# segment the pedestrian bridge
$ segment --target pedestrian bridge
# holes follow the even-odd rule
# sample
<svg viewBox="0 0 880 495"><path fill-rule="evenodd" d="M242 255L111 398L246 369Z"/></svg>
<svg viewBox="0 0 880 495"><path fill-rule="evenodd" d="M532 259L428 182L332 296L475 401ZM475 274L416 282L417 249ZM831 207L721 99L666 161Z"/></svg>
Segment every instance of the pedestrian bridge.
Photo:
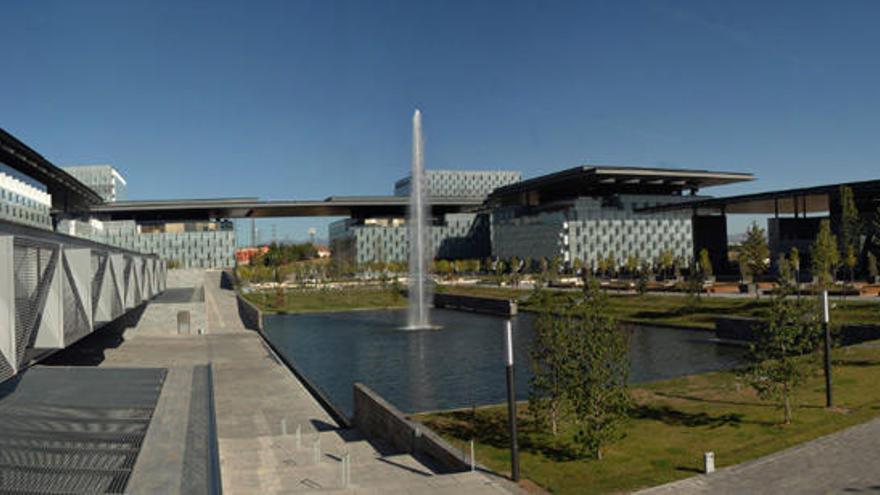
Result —
<svg viewBox="0 0 880 495"><path fill-rule="evenodd" d="M122 316L164 290L166 282L166 264L156 256L137 253L90 241L0 221L0 382L14 376L34 362L56 351L69 346L106 324Z"/></svg>

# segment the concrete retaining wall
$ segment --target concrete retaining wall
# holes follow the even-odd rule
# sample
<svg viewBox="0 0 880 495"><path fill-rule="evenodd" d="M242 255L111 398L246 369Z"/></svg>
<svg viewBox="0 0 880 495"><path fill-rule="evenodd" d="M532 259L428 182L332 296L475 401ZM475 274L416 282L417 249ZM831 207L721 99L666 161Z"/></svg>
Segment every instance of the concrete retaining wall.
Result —
<svg viewBox="0 0 880 495"><path fill-rule="evenodd" d="M504 316L512 316L517 314L517 301L500 299L438 293L434 295L434 306L438 308L452 309Z"/></svg>
<svg viewBox="0 0 880 495"><path fill-rule="evenodd" d="M744 341L749 342L754 339L754 331L767 324L761 320L742 317L717 317L715 321L716 328L715 333L719 339ZM866 341L880 339L880 326L863 324L846 324L839 326L835 332L835 340L841 345L851 345Z"/></svg>
<svg viewBox="0 0 880 495"><path fill-rule="evenodd" d="M260 332L263 332L263 319L261 310L244 298L240 293L236 293L239 315L245 327L246 328Z"/></svg>
<svg viewBox="0 0 880 495"><path fill-rule="evenodd" d="M353 389L354 397L354 410L352 422L368 439L379 439L387 442L402 453L425 455L431 458L448 472L459 472L471 469L461 452L450 445L432 431L420 423L409 420L401 412L364 384L355 382Z"/></svg>

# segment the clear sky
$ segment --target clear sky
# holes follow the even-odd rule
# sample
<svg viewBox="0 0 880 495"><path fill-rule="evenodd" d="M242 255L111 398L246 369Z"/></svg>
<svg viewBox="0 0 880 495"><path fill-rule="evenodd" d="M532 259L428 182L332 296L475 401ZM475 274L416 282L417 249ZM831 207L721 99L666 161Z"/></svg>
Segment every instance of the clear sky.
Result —
<svg viewBox="0 0 880 495"><path fill-rule="evenodd" d="M752 184L704 190L717 195L880 177L880 55L880 2L612 1L605 2L375 1L184 2L180 1L13 1L4 2L1 125L57 164L112 163L128 178L130 199L197 197L256 196L265 199L310 199L349 194L388 194L409 168L411 113L416 106L424 111L428 168L521 170L527 177L584 163L700 168L752 172L760 179ZM279 238L304 238L312 225L325 237L326 220L269 221L260 228L267 236L275 222ZM730 230L741 230L741 219Z"/></svg>

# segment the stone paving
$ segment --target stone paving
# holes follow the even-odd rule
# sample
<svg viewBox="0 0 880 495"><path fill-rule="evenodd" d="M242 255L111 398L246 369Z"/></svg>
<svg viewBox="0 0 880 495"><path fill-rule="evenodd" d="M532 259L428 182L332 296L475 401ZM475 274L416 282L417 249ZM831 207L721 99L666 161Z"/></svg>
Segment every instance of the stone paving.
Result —
<svg viewBox="0 0 880 495"><path fill-rule="evenodd" d="M517 493L519 488L496 477L481 473L437 474L430 462L394 452L380 442L367 441L355 430L340 429L289 370L277 360L257 334L243 327L238 316L234 293L220 288L220 273L215 271L182 270L169 272L168 287L204 287L204 302L148 305L136 327L125 330L123 343L105 350L100 366L168 367L177 372L197 364L212 363L223 490L227 493L438 493L442 494ZM195 329L203 324L204 334L178 335L175 314L180 310L191 311ZM351 457L350 485L344 486L341 475L341 460L344 453ZM171 445L168 450L174 458L175 450Z"/></svg>
<svg viewBox="0 0 880 495"><path fill-rule="evenodd" d="M867 423L850 428L759 459L722 469L708 475L702 475L637 492L642 495L704 494L803 494L854 493L880 493L880 418Z"/></svg>

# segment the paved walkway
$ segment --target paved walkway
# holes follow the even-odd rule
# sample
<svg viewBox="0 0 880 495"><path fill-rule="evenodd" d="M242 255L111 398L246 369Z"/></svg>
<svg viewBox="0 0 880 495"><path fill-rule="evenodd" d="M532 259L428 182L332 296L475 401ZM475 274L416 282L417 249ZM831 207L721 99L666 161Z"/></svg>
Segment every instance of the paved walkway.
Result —
<svg viewBox="0 0 880 495"><path fill-rule="evenodd" d="M880 493L880 418L759 459L719 470L709 475L701 475L638 492L643 495L732 494L802 494L853 493Z"/></svg>
<svg viewBox="0 0 880 495"><path fill-rule="evenodd" d="M514 486L482 473L438 475L430 464L407 455L396 454L385 445L364 440L357 430L341 430L289 370L276 359L257 334L243 328L238 315L234 292L220 289L220 272L188 270L169 272L169 288L204 287L204 301L149 304L136 326L125 331L123 342L105 351L100 366L149 367L168 367L177 372L173 379L186 382L185 370L199 364L212 363L223 489L227 493L296 493L319 492L358 493L440 493L459 494L519 491ZM181 309L192 311L193 331L188 335L177 335L176 314ZM341 457L346 453L351 455L351 485L343 486L341 479ZM167 450L173 457L181 453L170 445ZM182 418L158 418L159 421L180 422ZM197 334L203 324L204 335Z"/></svg>

